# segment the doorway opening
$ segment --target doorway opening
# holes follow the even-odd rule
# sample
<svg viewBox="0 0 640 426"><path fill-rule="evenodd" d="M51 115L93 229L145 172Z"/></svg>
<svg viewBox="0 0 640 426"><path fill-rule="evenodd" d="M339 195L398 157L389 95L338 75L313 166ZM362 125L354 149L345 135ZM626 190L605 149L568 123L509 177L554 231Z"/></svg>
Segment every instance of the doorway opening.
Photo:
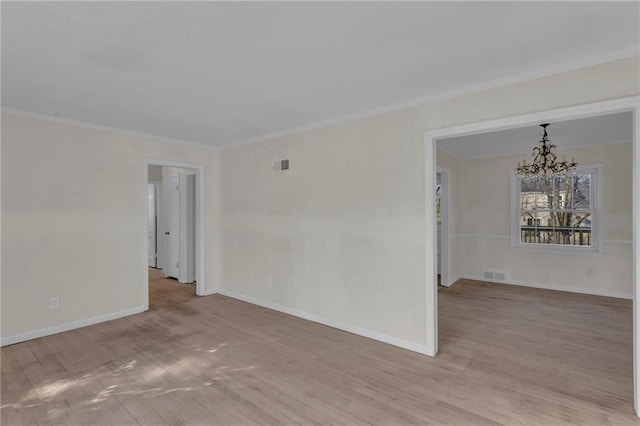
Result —
<svg viewBox="0 0 640 426"><path fill-rule="evenodd" d="M158 215L160 203L161 180L153 179L151 177L155 172L152 168L157 166L149 166L149 178L147 186L148 201L147 222L148 246L148 265L152 268L161 268L158 257L158 242L159 238L158 219Z"/></svg>
<svg viewBox="0 0 640 426"><path fill-rule="evenodd" d="M450 237L451 224L450 226L451 198L450 171L446 168L438 166L436 178L436 210L437 230L436 234L437 244L437 284L447 287L452 285L450 270L450 260L451 256L450 245Z"/></svg>
<svg viewBox="0 0 640 426"><path fill-rule="evenodd" d="M145 160L143 166L143 179L145 191L144 215L145 221L143 291L145 310L187 300L192 297L205 295L204 217L204 198L203 167L195 164L150 160Z"/></svg>
<svg viewBox="0 0 640 426"><path fill-rule="evenodd" d="M640 118L637 97L633 97L500 119L426 132L425 137L425 188L434 188L437 181L437 143L443 140L517 129L529 126L537 126L541 123L554 123L593 118L622 113L630 115L630 144L625 158L619 161L630 165L626 169L631 178L631 185L628 177L624 184L630 191L623 193L626 198L624 202L630 217L626 233L628 240L623 237L605 237L609 252L612 244L627 244L625 259L631 259L627 275L628 295L633 301L621 301L622 310L628 309L629 328L625 342L629 349L629 357L633 359L633 370L628 366L628 379L634 383L633 402L637 413L640 406L640 397L637 386L640 378L639 365L639 318L637 314L636 294L640 285L640 271L638 267L638 241L640 234L640 155L638 122ZM502 206L506 199L508 208L515 202L509 190L506 195L502 189L493 193L475 194L477 203L471 204L468 213L469 221L456 215L455 234L456 245L454 251L458 257L466 250L482 254L493 254L492 250L473 242L464 244L456 240L485 238L492 240L493 247L503 244L514 254L519 249L510 245L515 235L508 223L501 225L495 217L480 208L486 202L499 202ZM427 334L426 339L430 354L435 355L438 350L438 298L437 275L437 218L434 198L427 193L425 211L425 241L434 243L427 243L425 251ZM547 273L554 261L562 265L558 257L548 257L527 277L534 278L542 273ZM583 256L575 256L573 260L580 258L584 264L583 272L586 278L592 278L594 272L589 267L596 259L592 253L590 260ZM546 292L554 295L559 293L521 287L510 287L510 289L522 288L525 293ZM509 281L509 271L488 271ZM453 278L462 278L465 272L457 264ZM503 154L502 161L515 169L512 159ZM482 274L482 263L476 262L472 267L478 274ZM571 271L575 272L576 268L565 268L558 271L556 277ZM610 177L619 170L614 166L605 167ZM530 261L507 263L515 269ZM492 226L496 229L507 229L503 232L487 232ZM491 170L486 163L475 171ZM561 293L579 299L583 296L572 293ZM605 272L614 270L614 265L604 266ZM619 299L609 299L605 303L618 304ZM597 161L592 158L584 158L584 163ZM455 187L456 193L460 199L464 195ZM520 312L518 318L526 317L526 312ZM531 145L535 144L536 139L527 141ZM500 301L502 297L495 297L493 301ZM536 321L547 321L538 316ZM609 214L617 215L609 208ZM510 282L514 284L526 285L524 283ZM591 299L599 296L584 296ZM478 155L478 163L483 162ZM492 256L484 256L484 261ZM524 222L523 229L529 226ZM451 326L443 323L441 327ZM510 286L498 286L503 289ZM542 340L539 344L545 346ZM619 265L618 259L614 262Z"/></svg>

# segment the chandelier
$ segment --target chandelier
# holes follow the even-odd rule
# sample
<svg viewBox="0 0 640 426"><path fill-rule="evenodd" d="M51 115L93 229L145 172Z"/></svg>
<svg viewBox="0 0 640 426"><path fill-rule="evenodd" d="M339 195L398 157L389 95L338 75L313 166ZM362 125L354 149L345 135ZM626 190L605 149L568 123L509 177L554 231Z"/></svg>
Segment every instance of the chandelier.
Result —
<svg viewBox="0 0 640 426"><path fill-rule="evenodd" d="M567 162L563 156L561 161L557 161L557 157L554 151L557 145L551 144L547 132L547 127L549 123L539 125L543 128L543 137L533 149L532 156L534 158L532 164L527 164L526 159L518 163L516 170L516 175L520 178L532 179L560 177L564 176L569 172L577 169L577 164L572 156L571 162Z"/></svg>

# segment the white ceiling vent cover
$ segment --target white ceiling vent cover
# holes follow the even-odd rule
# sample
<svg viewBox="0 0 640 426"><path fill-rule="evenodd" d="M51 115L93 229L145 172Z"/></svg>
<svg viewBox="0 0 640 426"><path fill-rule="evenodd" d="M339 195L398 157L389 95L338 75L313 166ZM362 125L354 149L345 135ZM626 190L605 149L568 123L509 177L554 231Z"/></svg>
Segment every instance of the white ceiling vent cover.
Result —
<svg viewBox="0 0 640 426"><path fill-rule="evenodd" d="M286 171L290 169L290 160L288 159L278 159L273 162L273 170L276 171Z"/></svg>

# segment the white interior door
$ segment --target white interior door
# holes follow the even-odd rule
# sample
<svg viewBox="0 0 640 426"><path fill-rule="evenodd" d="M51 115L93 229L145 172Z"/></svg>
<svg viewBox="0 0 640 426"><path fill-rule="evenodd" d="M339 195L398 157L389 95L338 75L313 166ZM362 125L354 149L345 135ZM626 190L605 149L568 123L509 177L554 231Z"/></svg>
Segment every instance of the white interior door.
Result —
<svg viewBox="0 0 640 426"><path fill-rule="evenodd" d="M157 185L152 183L148 183L148 210L147 208L148 215L148 265L152 267L157 267L157 194Z"/></svg>
<svg viewBox="0 0 640 426"><path fill-rule="evenodd" d="M179 186L179 176L171 176L167 178L165 186L165 208L166 216L165 245L167 255L164 270L165 276L179 278Z"/></svg>

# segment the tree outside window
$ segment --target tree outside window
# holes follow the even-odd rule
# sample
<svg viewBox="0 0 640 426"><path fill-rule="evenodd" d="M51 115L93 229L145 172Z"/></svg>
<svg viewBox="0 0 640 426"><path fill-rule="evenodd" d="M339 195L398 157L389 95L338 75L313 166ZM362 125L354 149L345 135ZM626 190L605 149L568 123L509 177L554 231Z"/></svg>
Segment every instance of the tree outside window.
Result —
<svg viewBox="0 0 640 426"><path fill-rule="evenodd" d="M582 247L594 247L594 220L596 213L593 201L596 175L596 169L582 170L578 169L577 173L563 177L528 179L518 180L519 218L518 222L520 232L519 241L520 245L552 245Z"/></svg>

